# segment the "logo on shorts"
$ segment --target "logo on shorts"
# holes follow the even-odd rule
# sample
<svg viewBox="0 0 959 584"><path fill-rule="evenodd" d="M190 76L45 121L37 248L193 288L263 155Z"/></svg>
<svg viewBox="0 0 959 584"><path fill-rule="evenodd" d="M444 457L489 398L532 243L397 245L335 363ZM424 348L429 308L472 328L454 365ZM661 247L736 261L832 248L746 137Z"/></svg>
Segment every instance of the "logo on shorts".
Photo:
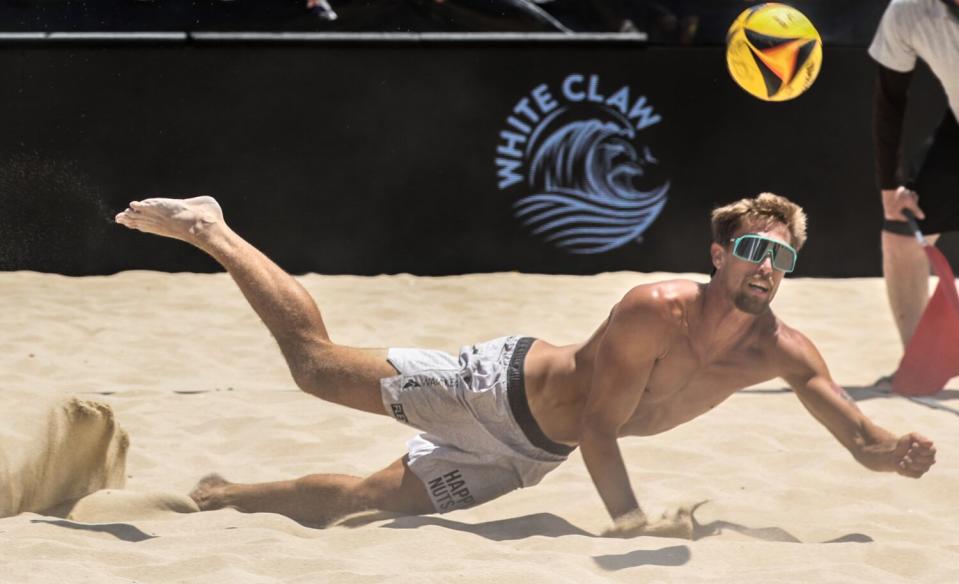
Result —
<svg viewBox="0 0 959 584"><path fill-rule="evenodd" d="M670 181L664 178L643 131L663 121L644 95L638 95L625 85L609 94L597 75L570 74L557 87L541 83L515 104L500 133L494 159L500 191L510 190L521 196L514 204L516 217L534 234L570 253L581 254L599 254L642 240L642 235L658 216L666 202Z"/></svg>
<svg viewBox="0 0 959 584"><path fill-rule="evenodd" d="M439 511L446 511L458 508L464 508L470 506L475 501L462 477L461 472L457 469L434 478L428 481L428 487Z"/></svg>
<svg viewBox="0 0 959 584"><path fill-rule="evenodd" d="M403 407L401 403L392 403L391 406L392 413L395 419L401 422L409 424L408 418L405 415Z"/></svg>
<svg viewBox="0 0 959 584"><path fill-rule="evenodd" d="M431 372L431 376L424 376L422 375L415 379L410 377L403 385L402 390L408 390L423 387L432 387L438 385L440 385L445 382L449 384L452 377L448 376L441 379L442 373L440 372Z"/></svg>

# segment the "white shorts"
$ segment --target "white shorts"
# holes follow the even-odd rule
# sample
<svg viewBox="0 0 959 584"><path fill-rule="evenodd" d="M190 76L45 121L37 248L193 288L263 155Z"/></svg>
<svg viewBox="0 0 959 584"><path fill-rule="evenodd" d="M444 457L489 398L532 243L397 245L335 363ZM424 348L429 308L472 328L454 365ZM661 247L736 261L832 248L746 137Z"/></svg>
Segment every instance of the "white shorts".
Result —
<svg viewBox="0 0 959 584"><path fill-rule="evenodd" d="M548 440L530 413L523 380L523 361L534 339L527 337L504 337L484 343L462 347L458 359L443 351L394 348L389 350L388 360L401 374L381 380L381 393L386 411L398 420L424 431L408 441L409 467L425 485L437 512L441 513L477 505L519 488L535 485L549 472L565 460L574 448Z"/></svg>

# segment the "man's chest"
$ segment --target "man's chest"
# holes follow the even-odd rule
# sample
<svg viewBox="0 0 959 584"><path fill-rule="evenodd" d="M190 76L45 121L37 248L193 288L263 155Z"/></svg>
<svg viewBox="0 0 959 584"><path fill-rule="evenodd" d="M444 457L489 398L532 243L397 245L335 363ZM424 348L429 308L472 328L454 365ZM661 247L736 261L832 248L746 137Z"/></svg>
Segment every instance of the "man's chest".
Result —
<svg viewBox="0 0 959 584"><path fill-rule="evenodd" d="M761 351L747 350L731 352L706 364L687 349L675 350L656 363L629 430L629 434L651 434L661 432L703 414L716 406L738 390L776 377L775 368Z"/></svg>

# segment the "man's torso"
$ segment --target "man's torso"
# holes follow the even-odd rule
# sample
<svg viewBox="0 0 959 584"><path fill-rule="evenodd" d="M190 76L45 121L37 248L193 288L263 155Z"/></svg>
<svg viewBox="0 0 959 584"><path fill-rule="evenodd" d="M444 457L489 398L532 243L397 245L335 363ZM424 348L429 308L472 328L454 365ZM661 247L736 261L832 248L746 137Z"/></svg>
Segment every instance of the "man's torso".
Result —
<svg viewBox="0 0 959 584"><path fill-rule="evenodd" d="M690 290L683 302L686 306L683 322L666 341L667 350L654 364L639 405L621 431L622 435L651 435L665 431L707 412L738 390L780 376L775 355L780 324L771 313L730 345L710 354L703 354L698 350L695 333L698 317L697 305L701 294ZM546 434L554 441L577 444L581 413L589 394L594 365L608 318L587 341L578 345L555 346L539 339L531 348L525 366L528 398L533 415Z"/></svg>

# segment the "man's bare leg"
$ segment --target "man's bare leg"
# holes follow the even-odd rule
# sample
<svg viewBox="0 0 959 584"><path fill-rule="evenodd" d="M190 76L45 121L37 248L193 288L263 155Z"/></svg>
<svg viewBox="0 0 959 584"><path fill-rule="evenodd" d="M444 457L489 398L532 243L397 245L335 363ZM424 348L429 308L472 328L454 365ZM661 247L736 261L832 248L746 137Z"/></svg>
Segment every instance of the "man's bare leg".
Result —
<svg viewBox="0 0 959 584"><path fill-rule="evenodd" d="M226 225L219 204L211 197L196 197L189 199L155 198L131 202L129 208L116 216L116 221L129 228L187 242L206 252L220 263L229 272L250 304L269 329L278 343L295 381L303 390L323 399L365 411L386 415L380 396L379 380L396 374L385 358L386 353L335 345L330 339L318 308L312 298L299 283L258 250L240 237Z"/></svg>
<svg viewBox="0 0 959 584"><path fill-rule="evenodd" d="M421 482L408 468L404 457L366 479L346 475L324 474L309 475L295 480L256 484L238 484L227 481L218 475L210 475L201 480L190 494L202 511L233 507L244 512L269 512L282 514L304 524L327 525L349 514L369 510L378 510L410 515L433 513L434 508Z"/></svg>
<svg viewBox="0 0 959 584"><path fill-rule="evenodd" d="M930 267L925 253L914 237L895 234L882 231L883 271L889 302L903 346L907 345L915 331L929 298L929 282ZM938 235L931 235L926 238L932 245L938 239Z"/></svg>

